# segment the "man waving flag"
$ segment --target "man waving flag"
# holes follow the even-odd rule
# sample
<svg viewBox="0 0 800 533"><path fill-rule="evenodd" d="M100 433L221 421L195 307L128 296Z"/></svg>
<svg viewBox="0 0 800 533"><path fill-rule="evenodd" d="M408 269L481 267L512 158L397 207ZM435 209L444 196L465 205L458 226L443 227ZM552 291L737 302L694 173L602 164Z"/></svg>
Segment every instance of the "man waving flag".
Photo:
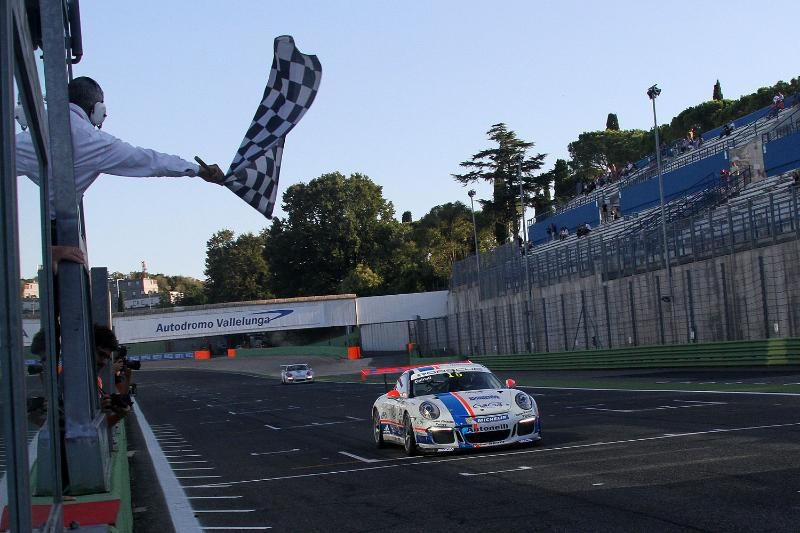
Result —
<svg viewBox="0 0 800 533"><path fill-rule="evenodd" d="M322 74L321 65L316 56L304 54L298 51L291 36L278 36L274 42L274 58L263 99L228 171L223 184L268 218L272 218L272 213L275 205L282 153L286 135L300 120L313 102L318 90Z"/></svg>

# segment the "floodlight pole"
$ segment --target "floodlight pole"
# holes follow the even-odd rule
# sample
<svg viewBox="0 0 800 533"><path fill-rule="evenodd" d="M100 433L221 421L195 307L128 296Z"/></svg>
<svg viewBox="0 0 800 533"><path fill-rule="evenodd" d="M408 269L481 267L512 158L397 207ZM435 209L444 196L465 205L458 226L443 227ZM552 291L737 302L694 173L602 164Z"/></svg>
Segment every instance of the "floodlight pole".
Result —
<svg viewBox="0 0 800 533"><path fill-rule="evenodd" d="M479 253L477 231L476 221L474 209L474 197L477 191L473 190L469 190L468 195L470 199L471 206L471 210L473 226L473 231L475 247L475 251L477 274L479 282L480 280L480 266Z"/></svg>
<svg viewBox="0 0 800 533"><path fill-rule="evenodd" d="M522 227L523 237L523 243L522 256L525 263L525 286L527 295L526 314L526 321L528 325L527 332L531 332L529 320L530 310L529 304L531 300L531 291L529 271L528 242L528 233L526 225L526 209L521 170L524 154L519 154L517 162L517 178L519 182L519 190L521 206ZM528 347L529 351L533 352L533 341L529 336L528 341Z"/></svg>
<svg viewBox="0 0 800 533"><path fill-rule="evenodd" d="M667 238L664 190L662 169L660 151L660 145L657 119L655 101L662 91L655 84L647 90L647 94L652 102L654 121L654 131L659 192L659 196L661 220L663 247L663 258L668 280L668 293L667 300L670 306L672 320L671 329L674 337L674 312L673 283Z"/></svg>

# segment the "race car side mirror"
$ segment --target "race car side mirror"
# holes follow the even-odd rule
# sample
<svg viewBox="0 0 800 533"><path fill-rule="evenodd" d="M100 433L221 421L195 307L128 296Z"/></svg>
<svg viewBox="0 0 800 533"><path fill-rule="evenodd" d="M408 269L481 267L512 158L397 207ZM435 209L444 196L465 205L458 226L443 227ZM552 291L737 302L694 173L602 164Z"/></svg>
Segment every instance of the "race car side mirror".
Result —
<svg viewBox="0 0 800 533"><path fill-rule="evenodd" d="M505 383L507 388L511 389L515 388L516 384L515 380L510 378L508 379L507 379Z"/></svg>
<svg viewBox="0 0 800 533"><path fill-rule="evenodd" d="M400 392L396 389L391 389L387 394L387 398L397 398L401 397L401 396Z"/></svg>

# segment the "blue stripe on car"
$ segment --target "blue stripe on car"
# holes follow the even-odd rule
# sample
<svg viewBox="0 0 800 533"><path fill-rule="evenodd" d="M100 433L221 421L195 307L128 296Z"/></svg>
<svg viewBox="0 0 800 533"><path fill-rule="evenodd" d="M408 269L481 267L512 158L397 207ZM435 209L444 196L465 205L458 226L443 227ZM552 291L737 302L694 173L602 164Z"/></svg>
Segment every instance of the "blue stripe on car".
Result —
<svg viewBox="0 0 800 533"><path fill-rule="evenodd" d="M462 425L466 424L465 419L470 416L463 404L455 397L450 393L436 395L436 398L440 400L450 412L456 425Z"/></svg>

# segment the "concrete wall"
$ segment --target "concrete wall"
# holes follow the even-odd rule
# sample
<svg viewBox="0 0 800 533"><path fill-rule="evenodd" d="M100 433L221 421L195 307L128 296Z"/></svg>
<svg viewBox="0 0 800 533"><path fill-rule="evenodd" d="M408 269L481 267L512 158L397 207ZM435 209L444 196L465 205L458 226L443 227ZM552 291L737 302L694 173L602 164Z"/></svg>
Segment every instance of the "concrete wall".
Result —
<svg viewBox="0 0 800 533"><path fill-rule="evenodd" d="M662 270L606 281L598 275L570 280L546 287L532 287L529 299L524 291L503 297L478 301L475 289L471 287L455 290L450 295L448 321L450 352L466 355L558 351L660 344L794 337L800 336L800 241L792 241L711 259L673 266L671 300L667 272Z"/></svg>

